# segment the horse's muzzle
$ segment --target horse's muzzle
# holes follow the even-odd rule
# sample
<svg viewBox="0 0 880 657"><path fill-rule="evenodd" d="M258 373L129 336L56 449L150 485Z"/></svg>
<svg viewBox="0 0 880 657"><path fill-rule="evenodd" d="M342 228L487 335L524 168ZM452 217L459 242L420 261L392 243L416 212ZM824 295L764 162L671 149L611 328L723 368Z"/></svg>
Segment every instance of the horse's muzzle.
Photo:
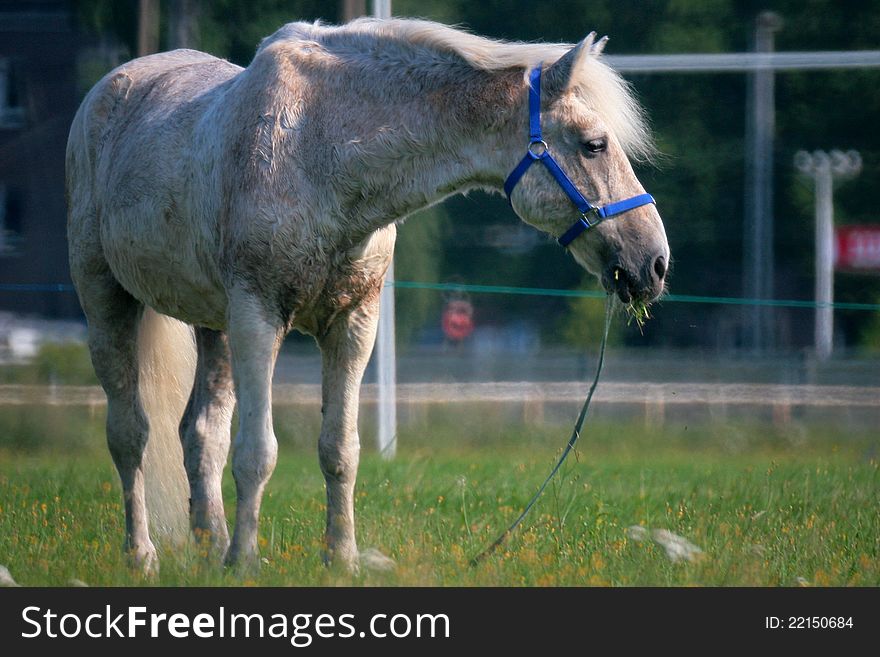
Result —
<svg viewBox="0 0 880 657"><path fill-rule="evenodd" d="M643 267L637 274L615 262L607 266L602 276L602 285L609 294L616 294L622 303L627 304L638 302L650 303L660 297L664 291L668 263L665 255L658 255L651 259L650 266Z"/></svg>

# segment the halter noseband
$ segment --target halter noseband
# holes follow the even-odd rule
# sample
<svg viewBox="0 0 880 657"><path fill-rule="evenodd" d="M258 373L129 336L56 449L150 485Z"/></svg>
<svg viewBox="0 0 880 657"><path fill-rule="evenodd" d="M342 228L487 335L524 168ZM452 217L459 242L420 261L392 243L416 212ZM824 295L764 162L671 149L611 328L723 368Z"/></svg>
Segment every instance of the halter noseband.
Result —
<svg viewBox="0 0 880 657"><path fill-rule="evenodd" d="M592 206L580 192L551 155L548 146L542 138L540 112L541 97L540 93L541 63L530 72L529 107L530 141L526 154L504 182L504 190L509 200L515 186L533 163L541 161L581 214L580 218L557 239L559 244L566 247L583 232L604 220L644 205L657 203L653 197L646 193L600 207Z"/></svg>

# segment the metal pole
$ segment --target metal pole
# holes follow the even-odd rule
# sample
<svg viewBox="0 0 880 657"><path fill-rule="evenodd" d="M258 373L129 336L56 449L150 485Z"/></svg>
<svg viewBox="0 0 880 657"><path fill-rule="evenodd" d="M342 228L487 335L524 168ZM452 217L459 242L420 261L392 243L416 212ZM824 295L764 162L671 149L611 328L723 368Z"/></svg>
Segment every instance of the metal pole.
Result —
<svg viewBox="0 0 880 657"><path fill-rule="evenodd" d="M880 50L859 50L855 51L813 51L722 53L699 53L644 55L608 55L603 57L604 61L621 73L637 73L641 74L664 73L747 73L763 69L769 69L779 72L793 71L865 68L875 68L880 66Z"/></svg>
<svg viewBox="0 0 880 657"><path fill-rule="evenodd" d="M373 8L373 16L377 18L384 19L391 18L391 0L373 0L372 4Z"/></svg>
<svg viewBox="0 0 880 657"><path fill-rule="evenodd" d="M833 278L834 256L833 177L850 177L858 174L861 168L861 156L855 151L842 152L834 149L830 154L823 151L816 151L811 154L804 151L797 152L794 161L796 168L802 173L813 177L815 186L815 295L816 305L814 335L816 358L820 361L826 361L831 357L833 349Z"/></svg>
<svg viewBox="0 0 880 657"><path fill-rule="evenodd" d="M832 175L828 156L824 153L818 152L814 154L815 196L815 213L816 217L815 234L815 298L817 305L815 316L815 346L817 359L821 361L829 360L832 352L833 334L833 244L833 202Z"/></svg>
<svg viewBox="0 0 880 657"><path fill-rule="evenodd" d="M396 360L395 327L394 266L393 259L386 273L385 284L380 295L380 313L376 345L378 389L378 447L383 458L390 459L396 455L397 414L396 401ZM391 0L373 0L373 15L377 18L391 18Z"/></svg>
<svg viewBox="0 0 880 657"><path fill-rule="evenodd" d="M773 195L773 144L775 124L774 95L775 72L771 69L760 69L750 74L749 103L750 107L747 116L747 157L748 171L746 187L744 257L745 295L752 298L771 298L773 293ZM750 345L758 353L772 346L772 331L768 309L762 306L753 306L748 324L750 331ZM782 27L781 17L771 12L763 12L756 18L754 48L757 53L773 52L774 47L774 33Z"/></svg>
<svg viewBox="0 0 880 657"><path fill-rule="evenodd" d="M394 266L393 259L386 274L386 284L381 293L380 304L380 313L377 337L378 405L378 447L383 458L390 459L396 455L397 414L396 410L396 356L395 333L395 301L393 284L394 278Z"/></svg>

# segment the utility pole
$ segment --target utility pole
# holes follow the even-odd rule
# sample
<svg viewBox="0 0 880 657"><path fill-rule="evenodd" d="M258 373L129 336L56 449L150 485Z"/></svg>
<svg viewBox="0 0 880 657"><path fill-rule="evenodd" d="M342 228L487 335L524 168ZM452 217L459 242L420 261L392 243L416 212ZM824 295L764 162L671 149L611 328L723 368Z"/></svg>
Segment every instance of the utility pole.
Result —
<svg viewBox="0 0 880 657"><path fill-rule="evenodd" d="M354 19L366 14L366 0L339 0L340 14L342 23L346 23Z"/></svg>
<svg viewBox="0 0 880 657"><path fill-rule="evenodd" d="M813 178L815 191L815 295L816 305L814 334L816 358L820 361L826 361L831 357L833 346L833 280L834 252L833 201L833 178L853 177L860 172L862 163L858 152L851 150L845 153L835 149L828 153L818 150L811 153L799 151L795 154L794 163L799 172Z"/></svg>
<svg viewBox="0 0 880 657"><path fill-rule="evenodd" d="M189 48L195 49L199 47L198 36L198 24L201 8L201 0L169 0L168 6L169 10L168 49Z"/></svg>
<svg viewBox="0 0 880 657"><path fill-rule="evenodd" d="M160 15L159 0L138 0L138 22L137 45L137 56L140 57L158 52L159 40L159 21Z"/></svg>
<svg viewBox="0 0 880 657"><path fill-rule="evenodd" d="M754 70L749 76L748 105L746 120L747 173L746 180L744 253L744 292L746 297L758 299L772 298L774 274L773 244L774 236L773 201L773 149L775 125L774 93L775 73L772 68ZM773 347L773 330L768 308L756 304L750 310L746 322L748 339L747 343L757 354ZM779 14L763 11L756 18L754 37L754 49L756 53L771 53L774 49L774 33L783 27Z"/></svg>
<svg viewBox="0 0 880 657"><path fill-rule="evenodd" d="M388 268L380 299L380 314L378 327L376 348L378 389L378 447L383 458L392 459L396 454L397 417L396 398L396 357L394 275L394 263L393 258ZM373 17L386 19L391 17L391 0L373 0Z"/></svg>

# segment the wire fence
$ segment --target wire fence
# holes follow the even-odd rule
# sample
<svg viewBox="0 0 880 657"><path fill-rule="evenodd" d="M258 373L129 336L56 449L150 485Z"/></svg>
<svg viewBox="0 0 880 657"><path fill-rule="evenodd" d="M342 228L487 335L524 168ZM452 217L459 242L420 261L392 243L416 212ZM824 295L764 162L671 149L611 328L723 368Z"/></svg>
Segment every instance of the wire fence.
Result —
<svg viewBox="0 0 880 657"><path fill-rule="evenodd" d="M775 307L812 309L830 307L834 309L879 312L880 304L876 303L841 302L837 301L829 303L810 300L788 299L759 299L755 298L700 295L666 294L661 298L661 302ZM503 294L579 298L604 298L606 294L600 291L489 285L395 280L390 286L401 289L415 289L473 293ZM33 284L6 284L0 284L0 291L9 292L75 292L73 284L57 283Z"/></svg>
<svg viewBox="0 0 880 657"><path fill-rule="evenodd" d="M659 302L716 304L725 305L782 307L795 308L820 308L829 307L842 310L880 311L880 304L847 302L818 302L810 300L780 299L761 299L738 297L726 297L698 295L665 294ZM474 293L529 295L580 298L604 298L607 294L600 291L502 286L448 283L432 283L396 280L393 284L394 287L404 289L422 289Z"/></svg>

